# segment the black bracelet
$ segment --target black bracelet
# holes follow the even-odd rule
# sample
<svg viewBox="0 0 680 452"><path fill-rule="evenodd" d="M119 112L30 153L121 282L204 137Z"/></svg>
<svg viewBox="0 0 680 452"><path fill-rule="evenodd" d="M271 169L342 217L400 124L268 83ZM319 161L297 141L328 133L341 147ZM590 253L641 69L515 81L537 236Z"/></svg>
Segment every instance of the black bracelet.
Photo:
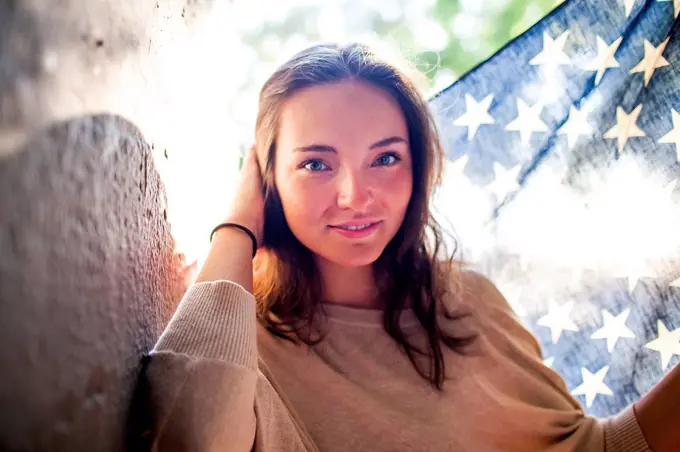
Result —
<svg viewBox="0 0 680 452"><path fill-rule="evenodd" d="M210 241L212 241L214 233L222 228L231 227L241 230L247 234L250 238L252 242L253 252L252 257L255 257L257 250L257 240L254 234L251 230L246 227L236 223L221 223L216 226L212 231L210 235Z"/></svg>

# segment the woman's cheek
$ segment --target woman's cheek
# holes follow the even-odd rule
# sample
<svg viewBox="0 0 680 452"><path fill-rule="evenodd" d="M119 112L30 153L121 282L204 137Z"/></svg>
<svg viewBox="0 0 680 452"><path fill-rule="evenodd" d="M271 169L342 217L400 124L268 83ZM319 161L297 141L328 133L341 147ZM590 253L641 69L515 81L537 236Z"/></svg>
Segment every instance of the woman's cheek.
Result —
<svg viewBox="0 0 680 452"><path fill-rule="evenodd" d="M322 212L327 208L329 187L312 177L307 177L309 178L299 180L295 188L297 194L298 208L304 211L306 217L311 217L318 216L317 213Z"/></svg>
<svg viewBox="0 0 680 452"><path fill-rule="evenodd" d="M412 182L411 178L412 178L410 171L405 168L400 168L381 180L381 189L387 193L398 194L407 194L410 196Z"/></svg>

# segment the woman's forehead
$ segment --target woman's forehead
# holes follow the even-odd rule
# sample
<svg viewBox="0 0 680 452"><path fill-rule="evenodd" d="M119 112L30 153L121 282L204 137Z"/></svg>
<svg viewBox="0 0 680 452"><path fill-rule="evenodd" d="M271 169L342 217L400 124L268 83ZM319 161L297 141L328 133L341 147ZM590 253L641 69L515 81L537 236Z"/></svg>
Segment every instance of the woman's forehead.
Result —
<svg viewBox="0 0 680 452"><path fill-rule="evenodd" d="M286 100L282 106L279 119L278 144L284 148L322 144L334 146L334 142L339 146L344 143L349 145L369 147L372 143L390 136L400 136L407 138L407 125L399 104L390 94L365 82L345 81L304 88Z"/></svg>

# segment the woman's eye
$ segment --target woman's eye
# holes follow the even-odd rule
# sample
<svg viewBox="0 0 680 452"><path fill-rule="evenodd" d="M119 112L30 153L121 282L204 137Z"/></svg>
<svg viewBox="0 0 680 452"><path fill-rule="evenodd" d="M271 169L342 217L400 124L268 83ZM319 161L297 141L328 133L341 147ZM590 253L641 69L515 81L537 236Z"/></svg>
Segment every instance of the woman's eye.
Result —
<svg viewBox="0 0 680 452"><path fill-rule="evenodd" d="M400 160L400 158L394 153L387 153L389 154L384 154L377 158L375 162L378 166L389 166L394 164Z"/></svg>
<svg viewBox="0 0 680 452"><path fill-rule="evenodd" d="M320 160L310 160L304 163L303 163L302 167L312 172L324 171L328 169L328 166Z"/></svg>

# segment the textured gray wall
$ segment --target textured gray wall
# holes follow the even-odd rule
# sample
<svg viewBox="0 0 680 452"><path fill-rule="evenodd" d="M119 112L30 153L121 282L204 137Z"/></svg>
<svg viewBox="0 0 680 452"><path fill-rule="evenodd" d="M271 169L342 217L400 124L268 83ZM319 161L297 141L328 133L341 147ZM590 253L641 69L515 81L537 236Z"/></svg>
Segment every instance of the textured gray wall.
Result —
<svg viewBox="0 0 680 452"><path fill-rule="evenodd" d="M163 2L84 0L43 1L0 0L0 450L18 451L33 450L113 451L136 447L145 422L144 402L133 406L133 395L144 352L149 350L169 318L186 287L185 266L175 250L167 218L165 193L155 162L164 159L164 149L154 149L133 119L117 113L116 96L128 88L131 79L143 79L144 73L139 68L162 25L173 19L190 28L193 20L208 11L209 4L190 0ZM128 78L116 76L125 68Z"/></svg>
<svg viewBox="0 0 680 452"><path fill-rule="evenodd" d="M121 450L135 381L143 353L149 350L173 310L182 280L177 278L181 262L173 256L173 244L163 213L163 190L150 158L151 151L134 126L117 117L95 115L56 124L36 136L21 151L0 163L0 204L3 212L0 221L0 367L3 371L0 388L0 448L6 450Z"/></svg>

